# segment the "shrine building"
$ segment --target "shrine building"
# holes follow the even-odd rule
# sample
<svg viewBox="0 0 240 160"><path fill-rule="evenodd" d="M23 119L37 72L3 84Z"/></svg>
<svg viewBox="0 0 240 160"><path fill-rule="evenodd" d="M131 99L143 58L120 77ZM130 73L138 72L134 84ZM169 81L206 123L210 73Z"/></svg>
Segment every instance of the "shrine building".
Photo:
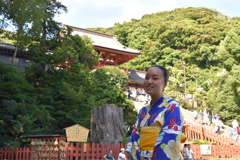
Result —
<svg viewBox="0 0 240 160"><path fill-rule="evenodd" d="M72 35L87 36L93 41L95 51L102 55L100 58L97 66L95 66L96 68L108 65L117 66L129 61L130 60L140 55L141 55L141 51L130 48L127 47L122 45L118 40L116 35L112 35L95 31L90 30L76 27L67 25L63 25L63 28L66 28L66 26L70 27L72 30ZM129 87L134 91L139 89L141 93L145 92L143 90L143 81L145 76L145 72L135 70L131 70L126 68L120 68L123 69L128 73L129 79L128 87Z"/></svg>
<svg viewBox="0 0 240 160"><path fill-rule="evenodd" d="M100 66L110 65L117 66L126 62L140 55L141 55L141 51L133 49L127 47L122 45L117 39L117 36L90 30L76 27L67 25L68 27L72 28L72 35L87 36L93 41L95 51L102 55L97 66L95 67L102 67ZM63 28L66 27L64 24Z"/></svg>

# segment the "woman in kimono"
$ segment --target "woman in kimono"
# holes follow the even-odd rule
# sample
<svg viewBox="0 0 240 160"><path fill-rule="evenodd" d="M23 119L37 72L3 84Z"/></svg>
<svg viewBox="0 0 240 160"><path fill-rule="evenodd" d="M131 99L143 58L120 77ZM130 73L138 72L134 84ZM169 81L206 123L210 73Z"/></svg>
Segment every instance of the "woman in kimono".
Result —
<svg viewBox="0 0 240 160"><path fill-rule="evenodd" d="M132 159L135 160L179 160L183 158L180 151L180 142L185 140L181 134L183 123L182 117L180 113L180 109L179 105L177 101L171 98L164 96L164 89L167 85L169 74L166 68L162 66L155 65L148 70L145 77L144 84L144 88L145 92L151 96L151 102L147 106L142 108L139 113L138 118L135 124L128 143L126 150L130 154Z"/></svg>

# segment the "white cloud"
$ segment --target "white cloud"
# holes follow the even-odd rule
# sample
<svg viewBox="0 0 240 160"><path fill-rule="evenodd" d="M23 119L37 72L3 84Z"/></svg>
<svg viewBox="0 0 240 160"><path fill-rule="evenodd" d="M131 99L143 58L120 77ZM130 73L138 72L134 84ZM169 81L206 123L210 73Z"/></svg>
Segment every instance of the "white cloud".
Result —
<svg viewBox="0 0 240 160"><path fill-rule="evenodd" d="M153 0L145 1L144 3L139 1L140 0L130 0L132 1L128 1L123 4L121 4L121 6L123 10L122 14L118 16L110 18L102 18L97 20L97 21L99 24L109 26L107 27L113 26L114 23L121 23L131 21L131 19L141 19L142 16L146 14L151 14L157 12L169 10L171 10L173 6L176 6L176 0L163 1L157 0Z"/></svg>
<svg viewBox="0 0 240 160"><path fill-rule="evenodd" d="M232 13L236 15L240 16L238 7L237 7L239 3L238 0L228 0L232 2L230 3L225 0L210 0L212 1L206 0L58 0L67 6L69 12L66 14L62 14L57 20L66 24L84 28L91 27L110 27L114 25L114 23L123 23L124 21L128 22L132 19L139 19L146 14L150 14L163 11L167 11L172 10L176 8L189 7L205 7L209 8L214 9L223 13L224 14L228 14ZM227 16L233 16L232 14Z"/></svg>

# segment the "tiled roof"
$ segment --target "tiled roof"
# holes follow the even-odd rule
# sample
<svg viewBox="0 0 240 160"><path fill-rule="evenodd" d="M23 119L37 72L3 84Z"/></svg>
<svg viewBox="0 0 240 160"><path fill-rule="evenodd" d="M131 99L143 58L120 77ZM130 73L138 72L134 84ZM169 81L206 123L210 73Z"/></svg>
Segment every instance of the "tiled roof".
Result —
<svg viewBox="0 0 240 160"><path fill-rule="evenodd" d="M11 44L7 43L0 42L0 48L4 49L8 49L15 50L15 46Z"/></svg>
<svg viewBox="0 0 240 160"><path fill-rule="evenodd" d="M5 54L13 55L15 50L15 46L11 44L7 43L0 42L0 54L4 54L7 55ZM26 49L24 50L19 50L21 51L18 50L17 56L27 56L27 54Z"/></svg>
<svg viewBox="0 0 240 160"><path fill-rule="evenodd" d="M128 70L129 72L129 80L133 82L142 83L143 83L145 76L146 72L135 70L128 69L130 70Z"/></svg>
<svg viewBox="0 0 240 160"><path fill-rule="evenodd" d="M72 28L73 30L72 34L75 35L77 34L81 36L85 35L91 38L95 46L99 46L101 47L108 48L121 51L138 54L141 54L141 51L139 50L132 49L122 45L117 39L117 36L104 33L99 32L86 29L74 27L75 26L68 26L67 24L67 26Z"/></svg>

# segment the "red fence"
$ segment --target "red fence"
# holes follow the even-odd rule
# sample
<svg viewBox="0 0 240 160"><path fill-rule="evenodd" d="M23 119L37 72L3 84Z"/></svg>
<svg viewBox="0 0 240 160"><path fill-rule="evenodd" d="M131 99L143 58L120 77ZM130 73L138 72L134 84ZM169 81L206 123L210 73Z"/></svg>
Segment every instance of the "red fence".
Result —
<svg viewBox="0 0 240 160"><path fill-rule="evenodd" d="M232 145L211 145L211 155L202 155L200 151L201 151L200 148L201 145L191 145L191 149L193 150L194 154L194 158L197 159L206 160L214 157L215 158L240 158L240 148L238 146Z"/></svg>
<svg viewBox="0 0 240 160"><path fill-rule="evenodd" d="M0 150L0 160L31 160L31 157L30 152L31 154L30 148L26 147L23 148L12 149L8 149L2 148Z"/></svg>
<svg viewBox="0 0 240 160"><path fill-rule="evenodd" d="M122 144L105 144L85 143L68 143L67 145L66 143L65 151L64 160L102 160L104 155L111 149L113 150L113 155L117 158L120 150L121 148L125 148L125 144L121 143ZM202 155L201 152L201 145L191 145L191 147L194 153L194 158L197 159L208 159L213 157L216 158L239 158L240 156L240 147L239 147L235 145L211 145L211 155ZM31 157L30 148L22 148L18 149L0 149L0 160L33 160ZM38 160L48 160L48 158L40 157L42 158L38 158Z"/></svg>
<svg viewBox="0 0 240 160"><path fill-rule="evenodd" d="M103 156L108 153L109 150L111 149L116 160L117 158L121 148L125 148L126 145L122 143L118 144L107 144L89 143L69 143L67 144L66 145L66 156L67 160L73 160L86 159L86 160L90 159L99 160L104 159Z"/></svg>
<svg viewBox="0 0 240 160"><path fill-rule="evenodd" d="M198 139L205 140L210 142L214 142L219 145L229 145L234 143L232 139L232 137L226 135L215 133L212 128L212 130L207 128L200 125L194 125L193 123L189 122L184 122L186 123L186 127L183 131L188 138L189 139ZM239 144L238 147L240 147Z"/></svg>
<svg viewBox="0 0 240 160"><path fill-rule="evenodd" d="M62 157L66 157L62 160L102 160L104 155L107 154L110 149L113 151L113 155L117 158L121 148L125 148L127 146L126 145L122 143L118 144L108 144L88 143L66 143L64 150L65 150L65 155ZM0 148L0 160L44 160L55 159L54 156L56 151L50 149L46 152L43 153L39 152L40 155L36 157L31 157L32 155L30 149L31 148L24 147L26 148L10 149ZM45 156L41 154L46 154Z"/></svg>

